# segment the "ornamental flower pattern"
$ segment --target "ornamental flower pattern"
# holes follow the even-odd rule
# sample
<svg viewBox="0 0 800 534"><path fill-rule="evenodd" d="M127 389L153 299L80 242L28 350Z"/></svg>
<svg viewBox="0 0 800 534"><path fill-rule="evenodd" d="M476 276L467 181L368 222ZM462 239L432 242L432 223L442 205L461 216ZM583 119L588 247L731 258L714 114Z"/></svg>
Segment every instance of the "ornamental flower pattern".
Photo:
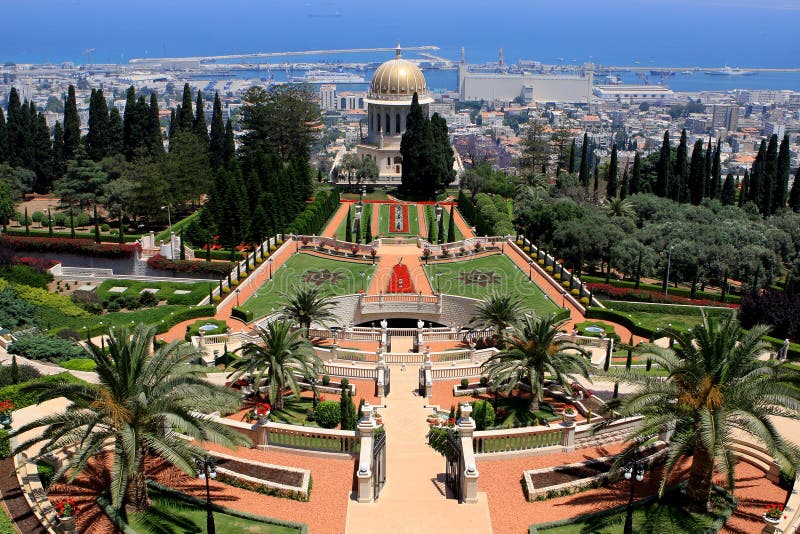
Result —
<svg viewBox="0 0 800 534"><path fill-rule="evenodd" d="M414 287L410 275L410 273L407 266L403 264L398 264L393 266L391 278L387 289L387 293L414 293Z"/></svg>
<svg viewBox="0 0 800 534"><path fill-rule="evenodd" d="M332 284L336 284L346 276L342 273L338 272L333 272L325 268L318 270L307 270L302 278L303 282L315 285L316 286L320 286L327 283Z"/></svg>
<svg viewBox="0 0 800 534"><path fill-rule="evenodd" d="M483 272L479 270L473 270L469 272L461 272L458 277L459 281L465 285L478 285L482 287L486 287L491 284L499 284L502 280L501 276L492 271L487 272Z"/></svg>

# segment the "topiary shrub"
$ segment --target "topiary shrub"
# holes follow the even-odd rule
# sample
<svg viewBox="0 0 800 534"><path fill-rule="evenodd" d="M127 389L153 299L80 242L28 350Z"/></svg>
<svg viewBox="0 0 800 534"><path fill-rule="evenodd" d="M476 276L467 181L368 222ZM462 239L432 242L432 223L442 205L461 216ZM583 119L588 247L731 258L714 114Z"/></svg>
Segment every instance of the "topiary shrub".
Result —
<svg viewBox="0 0 800 534"><path fill-rule="evenodd" d="M139 294L139 302L142 307L149 307L154 306L158 304L159 300L156 294L150 291L145 291Z"/></svg>
<svg viewBox="0 0 800 534"><path fill-rule="evenodd" d="M340 384L341 382L341 388L344 389L348 388L349 384L349 380L346 378L342 378Z"/></svg>
<svg viewBox="0 0 800 534"><path fill-rule="evenodd" d="M469 385L469 380L466 378L462 378L460 383L462 389L466 389Z"/></svg>
<svg viewBox="0 0 800 534"><path fill-rule="evenodd" d="M569 292L574 296L578 296L580 292L581 291L577 288L573 289Z"/></svg>
<svg viewBox="0 0 800 534"><path fill-rule="evenodd" d="M109 224L105 223L101 225L101 231L105 232L109 232L110 228Z"/></svg>
<svg viewBox="0 0 800 534"><path fill-rule="evenodd" d="M319 403L314 411L314 420L320 427L329 429L337 427L341 421L341 409L338 402L325 400Z"/></svg>
<svg viewBox="0 0 800 534"><path fill-rule="evenodd" d="M480 379L480 384L483 388L484 387L488 384L488 377L486 376L481 376Z"/></svg>
<svg viewBox="0 0 800 534"><path fill-rule="evenodd" d="M329 375L326 374L322 376L322 385L324 386L328 386L330 383L331 379Z"/></svg>
<svg viewBox="0 0 800 534"><path fill-rule="evenodd" d="M547 266L545 269L547 273L553 273L553 266Z"/></svg>
<svg viewBox="0 0 800 534"><path fill-rule="evenodd" d="M475 421L477 430L484 430L493 426L495 421L495 414L493 406L488 401L482 400L477 400L472 403L473 411L472 416Z"/></svg>
<svg viewBox="0 0 800 534"><path fill-rule="evenodd" d="M589 298L587 297L582 297L580 300L581 304L585 305L583 306L588 306L589 304Z"/></svg>

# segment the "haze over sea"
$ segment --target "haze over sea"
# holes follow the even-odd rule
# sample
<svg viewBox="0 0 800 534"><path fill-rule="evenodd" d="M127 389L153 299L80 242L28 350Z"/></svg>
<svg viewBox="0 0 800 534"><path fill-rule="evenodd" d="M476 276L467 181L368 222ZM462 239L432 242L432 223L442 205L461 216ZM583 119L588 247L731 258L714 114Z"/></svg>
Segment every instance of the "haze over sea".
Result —
<svg viewBox="0 0 800 534"><path fill-rule="evenodd" d="M403 46L438 45L438 55L457 60L463 45L469 62L496 61L498 48L503 48L507 64L524 58L549 63L581 64L588 61L608 65L739 67L800 67L800 0L492 0L407 0L400 2L353 0L139 0L133 3L103 0L27 0L3 4L5 25L0 35L0 61L33 62L86 62L85 49L94 48L92 63L124 63L135 57L192 56L319 49L387 47L399 40ZM676 90L724 89L738 87L800 90L800 74L763 74L747 77L712 77L696 73L692 76L675 76L669 83ZM313 57L295 56L292 61L318 60L375 61L386 59L387 53ZM288 58L270 58L272 64Z"/></svg>

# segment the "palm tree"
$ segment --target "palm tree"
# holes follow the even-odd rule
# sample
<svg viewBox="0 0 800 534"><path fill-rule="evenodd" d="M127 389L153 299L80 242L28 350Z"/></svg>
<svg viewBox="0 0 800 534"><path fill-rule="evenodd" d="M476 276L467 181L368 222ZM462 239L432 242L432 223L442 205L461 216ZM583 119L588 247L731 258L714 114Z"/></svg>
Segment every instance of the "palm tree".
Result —
<svg viewBox="0 0 800 534"><path fill-rule="evenodd" d="M282 295L286 300L281 315L285 318L300 325L305 328L308 336L312 322L317 322L322 324L326 321L335 317L331 309L335 306L334 301L319 287L308 284L294 285L291 293Z"/></svg>
<svg viewBox="0 0 800 534"><path fill-rule="evenodd" d="M510 335L506 336L506 348L493 356L486 363L487 374L493 383L504 386L507 393L514 389L519 381L527 381L531 388L531 412L537 411L543 395L545 373L551 375L565 387L575 380L573 375L578 374L588 378L589 366L585 357L587 353L583 348L565 339L557 337L566 319L556 322L554 314L544 317L528 315L521 319Z"/></svg>
<svg viewBox="0 0 800 534"><path fill-rule="evenodd" d="M248 343L236 350L242 353L230 366L234 371L228 376L234 381L246 374L252 375L258 385L264 380L268 386L269 401L277 411L283 408L282 396L285 389L290 388L295 394L299 394L298 376L306 378L316 377L322 368L322 364L309 341L302 336L300 331L292 328L292 324L285 320L272 321L266 328L256 327L261 343Z"/></svg>
<svg viewBox="0 0 800 534"><path fill-rule="evenodd" d="M616 197L608 200L604 207L605 207L606 213L608 217L627 217L632 219L636 219L636 211L633 203L628 200Z"/></svg>
<svg viewBox="0 0 800 534"><path fill-rule="evenodd" d="M498 291L493 291L490 295L476 305L475 313L473 323L482 328L493 327L495 332L495 338L498 343L502 343L503 333L505 329L518 321L525 311L522 305L522 300L518 295L511 293L502 293Z"/></svg>
<svg viewBox="0 0 800 534"><path fill-rule="evenodd" d="M769 329L759 324L748 331L743 331L733 316L721 321L704 317L702 325L688 332L668 331L677 341L672 349L646 344L640 346L639 352L650 357L670 374L665 382L637 370L611 373L616 379L637 385L636 391L622 399L611 401L608 407L625 416L640 414L644 416L643 423L632 436L631 450L665 429L674 428L659 490L662 495L672 472L684 458L691 458L689 480L686 490L695 508L705 510L708 506L715 468L726 476L726 485L733 490L735 479L735 456L730 443L737 432L748 434L768 450L784 469L798 466L800 454L797 447L782 438L771 418L777 416L797 418L800 414L800 373L785 369L778 360L761 360L757 357L769 347L762 339Z"/></svg>
<svg viewBox="0 0 800 534"><path fill-rule="evenodd" d="M127 506L139 511L149 507L145 457L156 456L192 475L196 469L194 461L201 451L171 428L198 441L206 441L231 447L250 443L246 437L200 413L238 409L240 398L231 390L213 385L205 380L206 368L191 365L202 353L188 344L176 341L159 347L150 355L155 329L141 324L131 331L123 327L110 332L107 344L108 354L91 343L86 350L89 356L96 364L98 384L61 382L27 386L24 390L39 393L39 402L62 397L71 403L63 412L44 416L17 429L13 434L21 435L31 430L45 427L42 434L17 446L15 455L41 442L38 458L66 447L75 447L76 451L56 474L54 480L66 475L66 480L71 482L97 454L111 453L111 501L116 510Z"/></svg>

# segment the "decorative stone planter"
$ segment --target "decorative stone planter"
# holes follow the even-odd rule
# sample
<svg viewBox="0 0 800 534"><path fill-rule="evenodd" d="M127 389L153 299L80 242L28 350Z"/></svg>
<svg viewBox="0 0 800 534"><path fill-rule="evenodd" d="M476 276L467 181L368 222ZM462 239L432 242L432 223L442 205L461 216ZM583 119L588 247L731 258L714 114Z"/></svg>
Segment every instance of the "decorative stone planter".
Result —
<svg viewBox="0 0 800 534"><path fill-rule="evenodd" d="M3 427L3 428L7 430L11 428L12 418L13 417L10 414L6 415L0 416L0 423Z"/></svg>
<svg viewBox="0 0 800 534"><path fill-rule="evenodd" d="M762 518L766 525L765 529L762 532L766 534L776 532L777 527L781 520L781 518L773 519L766 516L766 514L762 514Z"/></svg>
<svg viewBox="0 0 800 534"><path fill-rule="evenodd" d="M69 516L65 517L57 516L58 522L58 530L65 534L73 534L78 532L74 523L74 516Z"/></svg>
<svg viewBox="0 0 800 534"><path fill-rule="evenodd" d="M569 414L566 413L562 414L564 423L567 427L573 425L575 420L577 416L577 413L573 413Z"/></svg>

